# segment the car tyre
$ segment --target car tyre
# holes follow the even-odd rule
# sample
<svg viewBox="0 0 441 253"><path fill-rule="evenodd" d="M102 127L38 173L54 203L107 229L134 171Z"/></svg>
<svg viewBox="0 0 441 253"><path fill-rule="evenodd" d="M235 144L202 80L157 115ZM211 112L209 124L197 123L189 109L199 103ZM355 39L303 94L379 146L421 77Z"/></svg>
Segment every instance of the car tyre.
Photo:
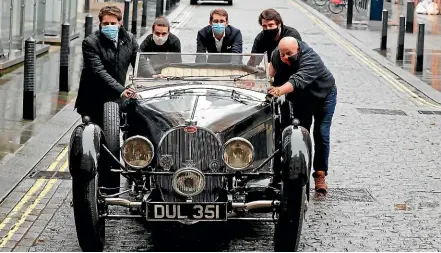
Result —
<svg viewBox="0 0 441 253"><path fill-rule="evenodd" d="M298 250L301 233L306 210L307 190L307 186L303 185L296 181L288 180L283 180L281 188L281 194L279 218L275 226L274 239L274 252L295 252Z"/></svg>
<svg viewBox="0 0 441 253"><path fill-rule="evenodd" d="M190 0L190 4L193 5L197 5L197 1L199 0Z"/></svg>
<svg viewBox="0 0 441 253"><path fill-rule="evenodd" d="M100 209L99 211L98 196L98 173L92 180L83 180L80 178L73 178L72 181L73 209L78 241L83 252L98 252L103 251L105 239L105 219L99 217Z"/></svg>
<svg viewBox="0 0 441 253"><path fill-rule="evenodd" d="M120 112L119 105L114 102L108 102L104 104L103 121L103 130L106 146L109 151L120 161ZM120 182L120 172L111 172L111 169L120 169L119 164L109 155L107 151L103 150L102 152L101 161L102 168L100 170L101 175L99 185L108 188L113 188L104 192L107 194L115 194L119 192Z"/></svg>

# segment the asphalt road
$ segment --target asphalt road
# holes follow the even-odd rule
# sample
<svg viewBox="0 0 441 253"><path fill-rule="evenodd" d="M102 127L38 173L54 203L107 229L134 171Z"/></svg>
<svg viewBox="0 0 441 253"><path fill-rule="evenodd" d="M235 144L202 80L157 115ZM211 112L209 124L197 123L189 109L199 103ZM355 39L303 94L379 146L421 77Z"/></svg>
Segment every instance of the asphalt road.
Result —
<svg viewBox="0 0 441 253"><path fill-rule="evenodd" d="M425 98L413 92L412 88L399 82L395 76L378 66L352 46L340 38L326 25L309 14L297 2L288 0L257 1L251 0L235 1L234 6L225 6L230 16L230 24L241 29L244 41L244 51L249 52L255 36L259 30L257 18L260 11L270 7L279 9L286 25L295 26L309 45L320 54L338 82L338 103L332 127L330 166L328 181L331 190L326 197L314 196L309 206L300 247L303 251L441 251L441 209L440 204L441 190L440 161L438 157L441 138L439 131L441 123L440 115L419 113L419 111L436 110L427 104ZM71 206L71 183L66 161L66 147L70 131L39 165L35 172L22 182L17 188L0 206L0 251L79 251ZM198 227L189 230L171 229L162 242L154 246L148 225L138 220L114 220L106 222L106 251L272 251L273 224L267 223L229 222L218 226ZM197 30L208 23L209 11L217 6L186 7L183 15L176 18L180 21L175 30L183 44L183 52L195 52ZM184 4L189 0L180 0Z"/></svg>

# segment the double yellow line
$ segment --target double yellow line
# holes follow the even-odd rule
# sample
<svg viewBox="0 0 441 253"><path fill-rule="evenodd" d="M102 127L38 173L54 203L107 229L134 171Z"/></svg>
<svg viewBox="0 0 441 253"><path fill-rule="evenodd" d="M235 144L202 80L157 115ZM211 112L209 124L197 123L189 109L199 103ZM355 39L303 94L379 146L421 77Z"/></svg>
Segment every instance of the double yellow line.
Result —
<svg viewBox="0 0 441 253"><path fill-rule="evenodd" d="M428 101L422 98L412 91L407 87L400 82L395 79L390 73L377 66L375 62L359 52L355 47L345 40L341 39L332 29L314 16L303 7L295 2L290 2L302 12L317 25L330 36L332 40L341 45L359 59L363 63L367 65L372 70L377 74L381 76L389 83L398 90L408 95L413 98L418 102L423 105L430 106L436 108L441 109L441 105Z"/></svg>
<svg viewBox="0 0 441 253"><path fill-rule="evenodd" d="M39 194L32 203L28 206L20 217L20 219L15 223L4 237L0 239L0 248L3 248L20 227L24 222L29 215L53 187L59 179L37 179L31 187L15 206L11 212L7 216L0 224L0 231L4 229L10 222L13 216L17 215L23 208L25 204L29 202L32 197L37 192L43 187L43 188ZM68 158L60 167L58 165L66 155L68 149L67 145L60 153L56 158L54 162L48 167L47 171L55 171L59 167L59 172L66 172L68 165Z"/></svg>

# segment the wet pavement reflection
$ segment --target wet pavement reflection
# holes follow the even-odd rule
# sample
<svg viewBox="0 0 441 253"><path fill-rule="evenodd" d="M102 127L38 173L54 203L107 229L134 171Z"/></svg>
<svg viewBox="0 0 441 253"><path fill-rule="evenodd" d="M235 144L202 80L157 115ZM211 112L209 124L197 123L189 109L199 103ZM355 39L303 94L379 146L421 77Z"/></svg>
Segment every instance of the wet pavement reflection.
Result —
<svg viewBox="0 0 441 253"><path fill-rule="evenodd" d="M441 44L441 15L436 15L414 14L413 33L405 33L405 52L403 61L396 61L397 42L399 26L398 27L400 14L406 17L407 3L403 1L395 3L395 1L389 2L385 1L384 6L389 12L387 51L383 51L379 50L381 37L381 21L369 21L368 15L367 11L357 11L354 7L354 13L353 24L349 26L346 24L347 20L347 10L345 7L342 12L338 14L332 14L328 8L328 4L321 6L316 5L312 0L308 0L307 3L337 24L346 29L354 37L382 55L392 62L418 77L437 91L441 91L441 49L439 45ZM419 23L425 23L425 43L423 72L415 72L416 56L416 51L418 28Z"/></svg>

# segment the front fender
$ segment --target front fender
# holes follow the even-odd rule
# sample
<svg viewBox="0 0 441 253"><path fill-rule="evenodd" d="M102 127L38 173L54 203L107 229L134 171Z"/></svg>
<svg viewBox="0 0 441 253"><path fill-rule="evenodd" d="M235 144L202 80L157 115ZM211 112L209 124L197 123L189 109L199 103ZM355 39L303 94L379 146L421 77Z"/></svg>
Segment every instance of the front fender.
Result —
<svg viewBox="0 0 441 253"><path fill-rule="evenodd" d="M302 186L309 182L309 178L311 170L311 138L308 130L300 126L296 126L290 125L283 130L282 135L282 179L295 180L301 182Z"/></svg>
<svg viewBox="0 0 441 253"><path fill-rule="evenodd" d="M93 179L96 175L98 170L98 163L100 155L100 150L102 139L101 130L99 126L95 124L91 123L83 123L75 128L71 136L68 153L69 159L69 171L73 178L80 178L84 180L89 180Z"/></svg>

